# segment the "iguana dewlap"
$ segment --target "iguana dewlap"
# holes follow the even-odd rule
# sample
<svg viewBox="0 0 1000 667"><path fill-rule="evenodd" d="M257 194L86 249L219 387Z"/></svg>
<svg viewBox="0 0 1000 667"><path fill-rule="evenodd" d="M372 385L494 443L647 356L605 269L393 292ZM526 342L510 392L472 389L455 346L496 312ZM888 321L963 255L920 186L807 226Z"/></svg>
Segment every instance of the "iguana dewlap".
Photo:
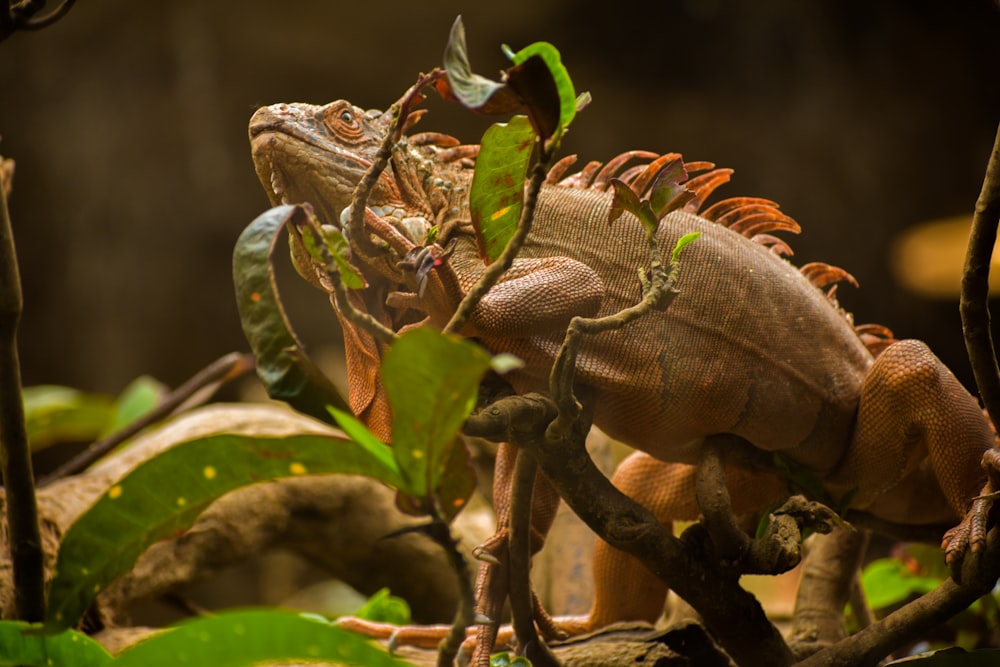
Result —
<svg viewBox="0 0 1000 667"><path fill-rule="evenodd" d="M645 316L620 331L586 340L579 360L578 387L595 402L595 422L609 434L647 454L615 481L642 496L663 521L684 517L668 505L683 500L682 491L658 492L651 476L697 462L702 439L713 434L736 434L753 449L774 452L820 477L831 498L898 524L936 524L960 521L987 479L981 461L993 444L992 431L975 400L922 342L905 340L890 345L875 359L841 309L804 274L768 248L776 241L764 231L794 226L770 201L732 198L695 212L728 173L717 170L690 181L697 195L690 210L671 213L660 224L659 241L667 249L683 234L700 230L701 238L684 250L679 294L666 311ZM531 233L511 271L480 305L466 331L493 353L510 352L525 360L524 368L508 378L519 392L546 390L552 361L571 316L614 313L641 298L637 270L649 263L641 225L629 213L609 227L607 179L621 170L620 160L603 170L592 166L566 179L554 173L542 190ZM379 319L392 324L403 321L402 306L418 306L435 322L443 322L483 269L473 240L460 223L469 216L466 198L470 172L455 141L436 135L417 135L398 148L369 201L369 207L406 234L415 219L453 229L454 250L422 285L424 295L383 299L392 290L416 292L416 279L360 263L368 275L380 277L379 297L363 300ZM250 133L256 170L273 203L311 202L325 223L337 224L387 127L387 118L338 101L326 106L277 105L259 110L251 122ZM381 349L361 332L349 331L347 355L352 374L352 405L376 432L387 433L387 411L375 371ZM767 506L784 492L769 472L756 487L752 476L744 504ZM635 188L656 174L642 167L619 174ZM960 553L967 547L964 528L949 545ZM822 267L805 270L829 275Z"/></svg>

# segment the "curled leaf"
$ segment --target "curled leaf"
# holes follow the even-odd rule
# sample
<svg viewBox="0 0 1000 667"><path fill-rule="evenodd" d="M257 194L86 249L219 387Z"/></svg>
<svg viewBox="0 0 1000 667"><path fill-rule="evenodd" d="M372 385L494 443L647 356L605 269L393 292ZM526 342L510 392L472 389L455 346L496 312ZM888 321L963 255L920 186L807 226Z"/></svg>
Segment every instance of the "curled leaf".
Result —
<svg viewBox="0 0 1000 667"><path fill-rule="evenodd" d="M531 76L532 85L531 92L523 94L513 82L511 84L519 93L527 105L533 100L543 101L547 104L551 94L545 89L553 85L558 101L558 111L551 135L539 133L543 138L557 143L574 118L580 102L584 104L590 99L578 100L572 81L566 68L562 63L559 51L549 42L535 42L516 52L505 46L504 51L515 65L521 65L536 57L543 60L552 83L542 83L539 79L539 72L533 72ZM552 111L546 111L546 121ZM543 109L539 107L536 112L543 113Z"/></svg>
<svg viewBox="0 0 1000 667"><path fill-rule="evenodd" d="M233 276L239 313L244 333L256 357L257 373L271 398L285 402L301 412L330 423L331 419L325 406L332 405L348 411L347 403L326 377L308 358L283 309L273 270L272 261L280 231L301 207L284 205L273 208L257 217L241 234L234 249Z"/></svg>
<svg viewBox="0 0 1000 667"><path fill-rule="evenodd" d="M473 72L469 61L466 43L464 25L459 15L452 26L444 54L443 64L447 77L447 89L438 84L438 89L445 97L454 99L470 109L489 115L512 113L520 109L521 103L513 93L505 84L491 80Z"/></svg>

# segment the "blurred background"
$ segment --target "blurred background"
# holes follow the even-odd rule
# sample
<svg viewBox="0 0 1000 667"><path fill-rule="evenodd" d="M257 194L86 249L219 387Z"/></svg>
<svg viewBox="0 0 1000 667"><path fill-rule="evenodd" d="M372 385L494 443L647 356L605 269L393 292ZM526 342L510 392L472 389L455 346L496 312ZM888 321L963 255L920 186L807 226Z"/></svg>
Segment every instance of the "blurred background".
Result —
<svg viewBox="0 0 1000 667"><path fill-rule="evenodd" d="M225 351L246 349L232 296L230 256L239 231L268 206L251 164L245 126L256 106L283 101L323 102L346 97L362 107L385 107L439 60L454 16L463 13L474 68L491 76L506 64L499 47L548 40L558 47L578 89L591 91L594 103L576 120L564 150L603 161L628 148L671 151L737 169L724 195L755 195L777 200L805 229L793 242L797 264L820 260L843 266L857 277L863 289L841 288L841 301L860 321L884 323L902 337L924 338L966 384L970 382L957 311L958 272L946 247L955 233L932 240L930 256L907 250L914 263L892 272L902 234L928 221L971 215L1000 116L1000 11L993 1L837 0L685 0L621 3L561 0L464 3L455 1L362 3L176 0L159 3L106 0L78 3L60 23L39 32L16 34L0 46L0 153L18 162L11 205L26 304L20 343L25 384L56 383L115 394L136 375L148 373L174 386ZM307 289L293 294L296 321L313 347L336 343L340 334L322 296ZM487 124L437 102L423 125L475 143ZM934 280L939 296L930 298L900 280L930 266L953 271Z"/></svg>

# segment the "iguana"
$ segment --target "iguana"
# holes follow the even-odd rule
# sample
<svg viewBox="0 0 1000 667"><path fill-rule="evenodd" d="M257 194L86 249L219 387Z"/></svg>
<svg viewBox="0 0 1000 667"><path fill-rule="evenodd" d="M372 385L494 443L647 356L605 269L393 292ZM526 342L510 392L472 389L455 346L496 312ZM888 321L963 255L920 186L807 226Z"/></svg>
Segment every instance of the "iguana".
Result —
<svg viewBox="0 0 1000 667"><path fill-rule="evenodd" d="M976 401L923 343L913 340L893 340L877 327L857 327L835 301L832 283L853 278L823 263L796 268L784 258L791 250L770 232L798 230L798 225L769 200L731 197L706 206L705 200L732 172L706 163L687 163L693 200L662 220L657 237L669 248L680 235L697 230L702 236L683 253L680 291L668 309L645 316L617 332L601 334L584 341L578 361L577 386L593 402L594 422L611 436L637 449L615 475L615 484L652 509L661 521L697 517L689 489L704 438L718 434L736 435L745 451L771 453L818 478L831 501L903 525L958 525L943 536L943 547L952 562L984 546L989 501L972 504L973 497L993 489L1000 461L991 427ZM482 300L462 333L494 353L513 353L525 364L507 378L517 393L547 390L549 372L571 317L612 314L639 300L637 269L648 262L644 231L631 214L608 227L609 181L615 176L642 193L663 167L680 157L633 151L567 176L569 159L554 165L540 192L533 229L509 273ZM468 226L468 187L475 151L444 135L420 132L402 140L368 201L369 231L388 246L392 261L355 255L354 260L369 280L369 289L352 297L357 305L394 330L422 320L441 327L484 268ZM324 223L341 226L353 193L389 128L389 115L337 101L327 105L281 104L257 110L249 129L256 171L273 204L310 202ZM638 563L604 545L595 556L597 602L581 629L628 618L656 620L667 590ZM387 438L389 410L377 373L382 344L344 321L352 409L378 434ZM734 511L761 510L788 496L788 485L775 469L730 470ZM432 227L437 234L432 244L425 237Z"/></svg>

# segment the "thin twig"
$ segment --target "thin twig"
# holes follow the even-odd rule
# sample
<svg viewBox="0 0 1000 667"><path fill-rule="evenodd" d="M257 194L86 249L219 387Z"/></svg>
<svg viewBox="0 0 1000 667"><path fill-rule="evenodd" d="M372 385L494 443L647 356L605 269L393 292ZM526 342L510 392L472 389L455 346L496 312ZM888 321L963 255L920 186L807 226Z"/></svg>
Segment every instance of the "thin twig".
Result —
<svg viewBox="0 0 1000 667"><path fill-rule="evenodd" d="M611 315L595 318L574 317L567 328L563 343L553 365L550 375L549 390L559 408L559 416L548 428L568 432L579 411L573 390L576 368L576 360L582 334L592 335L620 329L655 308L667 308L677 293L674 288L679 276L679 264L671 263L663 270L658 244L654 235L649 238L652 271L650 281L640 302Z"/></svg>
<svg viewBox="0 0 1000 667"><path fill-rule="evenodd" d="M421 96L421 88L445 76L443 70L436 69L427 74L421 74L416 83L411 86L401 98L385 112L393 114L392 121L373 162L355 188L350 206L351 210L347 231L351 240L352 249L356 250L363 260L369 263L376 262L383 251L371 239L365 224L365 212L370 194L382 173L388 165L393 147L399 140L408 115L412 107Z"/></svg>
<svg viewBox="0 0 1000 667"><path fill-rule="evenodd" d="M535 607L530 578L530 567L532 551L532 512L535 483L538 467L533 455L526 451L520 451L516 459L510 503L509 538L508 591L513 627L518 640L532 664L538 667L558 665L558 661L539 638L535 623L534 612Z"/></svg>
<svg viewBox="0 0 1000 667"><path fill-rule="evenodd" d="M508 594L511 607L511 615L515 633L521 643L537 642L538 638L533 620L530 577L531 543L531 516L533 489L537 472L537 465L531 453L520 451L516 458L514 475L511 484L509 534Z"/></svg>
<svg viewBox="0 0 1000 667"><path fill-rule="evenodd" d="M475 595L466 559L458 548L458 543L452 535L448 523L436 517L427 528L427 533L444 550L450 565L457 578L459 590L459 602L453 623L448 633L439 645L438 667L451 667L465 639L467 630L476 620L475 609Z"/></svg>
<svg viewBox="0 0 1000 667"><path fill-rule="evenodd" d="M20 2L9 0L0 9L0 41L4 40L17 30L37 30L51 25L65 15L73 5L76 0L65 0L55 9L44 16L37 18L32 18L46 3L39 0L24 0Z"/></svg>
<svg viewBox="0 0 1000 667"><path fill-rule="evenodd" d="M371 334L375 339L387 345L393 344L397 336L393 331L381 323L368 313L354 307L350 302L350 297L347 289L336 274L332 274L331 279L334 290L334 297L337 309L343 317L356 327Z"/></svg>
<svg viewBox="0 0 1000 667"><path fill-rule="evenodd" d="M0 465L6 498L6 506L17 615L19 619L29 622L41 622L45 613L43 553L40 533L33 471L26 431L17 343L17 331L23 307L22 293L12 228L4 192L5 173L10 170L0 163Z"/></svg>
<svg viewBox="0 0 1000 667"><path fill-rule="evenodd" d="M1000 372L992 339L988 302L990 264L997 233L997 226L1000 221L1000 126L988 164L980 196L977 200L963 274L960 305L964 336L970 361L981 398L994 423L1000 419Z"/></svg>
<svg viewBox="0 0 1000 667"><path fill-rule="evenodd" d="M115 433L93 443L86 449L43 478L39 485L44 486L58 479L79 473L119 445L149 426L169 416L197 392L214 383L222 383L243 375L254 368L254 360L252 355L232 352L216 360L201 370L179 387L170 393L152 410Z"/></svg>

